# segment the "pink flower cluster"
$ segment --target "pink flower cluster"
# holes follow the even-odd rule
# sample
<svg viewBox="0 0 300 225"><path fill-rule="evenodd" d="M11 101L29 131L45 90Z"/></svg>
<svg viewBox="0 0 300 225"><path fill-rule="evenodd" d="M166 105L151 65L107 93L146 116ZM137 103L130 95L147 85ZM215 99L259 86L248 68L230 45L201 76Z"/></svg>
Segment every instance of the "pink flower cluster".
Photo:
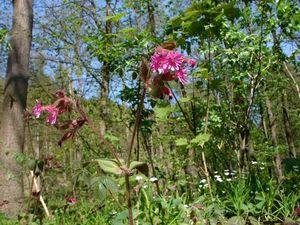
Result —
<svg viewBox="0 0 300 225"><path fill-rule="evenodd" d="M49 124L54 125L57 121L57 116L69 110L71 106L71 103L68 98L65 97L65 95L64 91L60 90L53 94L53 95L57 100L51 105L42 106L42 103L39 101L38 100L36 106L33 107L33 115L38 119L43 111L46 111L51 114L46 118L46 120Z"/></svg>
<svg viewBox="0 0 300 225"><path fill-rule="evenodd" d="M182 54L173 50L177 44L174 42L169 43L165 43L155 49L153 56L151 57L150 68L153 73L155 73L155 77L152 77L150 85L151 93L154 97L163 98L169 99L172 98L172 93L170 89L165 85L167 81L171 81L177 79L183 84L189 83L186 77L188 75L187 70L187 66L194 67L196 66L196 60L192 59L185 58Z"/></svg>
<svg viewBox="0 0 300 225"><path fill-rule="evenodd" d="M58 144L61 146L63 142L73 137L77 131L84 125L87 120L85 114L80 106L79 101L75 101L65 96L64 91L60 90L53 94L53 97L56 99L54 103L49 105L43 106L41 102L37 100L37 104L33 107L33 111L31 115L33 114L36 118L40 117L42 112L45 111L49 114L46 119L47 123L51 125L55 125L56 128L60 130L67 130L63 137L59 140ZM57 121L58 116L64 113L72 110L72 109L78 112L81 115L77 119L73 119L61 122Z"/></svg>
<svg viewBox="0 0 300 225"><path fill-rule="evenodd" d="M186 66L187 64L193 67L196 65L196 61L192 59L188 59L178 52L162 48L163 47L157 47L154 54L151 58L151 62L150 66L152 71L157 74L162 75L161 78L162 79L166 81L170 81L176 79L177 77L182 84L186 84L188 82L186 78L187 74L187 70Z"/></svg>
<svg viewBox="0 0 300 225"><path fill-rule="evenodd" d="M46 120L47 122L52 125L56 123L57 119L57 118L59 111L56 107L51 105L43 106L42 105L42 104L39 100L34 108L33 106L33 113L36 118L39 118L42 112L45 111L46 111L51 114L46 118Z"/></svg>

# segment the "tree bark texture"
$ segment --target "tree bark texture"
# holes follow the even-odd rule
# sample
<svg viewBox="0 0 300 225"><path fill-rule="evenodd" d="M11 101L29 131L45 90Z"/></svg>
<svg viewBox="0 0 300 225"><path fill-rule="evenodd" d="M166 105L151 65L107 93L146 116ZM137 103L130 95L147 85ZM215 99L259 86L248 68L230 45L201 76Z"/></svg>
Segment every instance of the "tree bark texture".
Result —
<svg viewBox="0 0 300 225"><path fill-rule="evenodd" d="M278 141L277 134L275 118L274 117L272 108L272 104L271 100L267 98L266 100L267 114L268 112L269 127L271 131L271 138L272 144L275 148L278 144ZM282 180L283 176L282 165L282 158L280 153L278 152L276 152L274 157L274 161L275 169L278 180Z"/></svg>
<svg viewBox="0 0 300 225"><path fill-rule="evenodd" d="M287 144L289 148L289 157L296 158L296 153L295 146L292 133L292 130L289 118L288 111L288 104L287 95L285 91L282 95L282 107L283 119L285 131L285 133Z"/></svg>
<svg viewBox="0 0 300 225"><path fill-rule="evenodd" d="M13 0L13 23L11 41L11 49L8 58L6 77L4 93L2 122L0 130L0 205L0 211L1 211L9 216L16 216L23 207L23 186L21 166L17 161L17 159L23 151L25 136L25 131L24 112L26 108L27 90L29 75L28 70L32 31L33 16L32 11L32 0Z"/></svg>

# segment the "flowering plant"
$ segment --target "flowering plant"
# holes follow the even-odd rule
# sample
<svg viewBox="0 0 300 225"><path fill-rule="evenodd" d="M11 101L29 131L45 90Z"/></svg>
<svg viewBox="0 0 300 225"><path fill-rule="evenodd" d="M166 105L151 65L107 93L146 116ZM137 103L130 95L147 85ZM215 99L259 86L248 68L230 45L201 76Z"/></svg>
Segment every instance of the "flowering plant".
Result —
<svg viewBox="0 0 300 225"><path fill-rule="evenodd" d="M176 42L167 42L169 43L164 43L160 46L156 47L150 61L150 69L147 62L144 58L142 61L142 77L146 83L148 82L151 95L155 97L167 99L172 99L172 93L170 89L166 86L166 82L178 79L180 83L185 84L189 83L186 77L188 75L187 66L194 67L196 66L196 61L185 57L180 53L173 50L176 46ZM151 76L147 75L150 73L153 75Z"/></svg>

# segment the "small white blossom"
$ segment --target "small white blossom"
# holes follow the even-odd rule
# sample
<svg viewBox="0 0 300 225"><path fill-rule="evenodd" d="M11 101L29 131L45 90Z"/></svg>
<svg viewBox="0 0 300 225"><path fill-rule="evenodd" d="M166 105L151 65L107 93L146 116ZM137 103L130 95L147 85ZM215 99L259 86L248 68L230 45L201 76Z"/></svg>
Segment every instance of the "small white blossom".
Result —
<svg viewBox="0 0 300 225"><path fill-rule="evenodd" d="M135 179L137 181L139 181L143 179L143 177L141 176L136 176Z"/></svg>
<svg viewBox="0 0 300 225"><path fill-rule="evenodd" d="M149 180L151 181L149 182L154 182L159 180L155 177L151 177Z"/></svg>
<svg viewBox="0 0 300 225"><path fill-rule="evenodd" d="M204 183L202 184L206 183L206 179L202 179L201 181L200 179L200 183Z"/></svg>

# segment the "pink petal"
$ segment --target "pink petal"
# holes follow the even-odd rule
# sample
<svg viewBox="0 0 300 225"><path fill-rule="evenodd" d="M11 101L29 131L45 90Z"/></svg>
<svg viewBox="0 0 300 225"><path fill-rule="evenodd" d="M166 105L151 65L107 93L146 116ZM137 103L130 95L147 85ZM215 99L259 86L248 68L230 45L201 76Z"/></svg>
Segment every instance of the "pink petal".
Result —
<svg viewBox="0 0 300 225"><path fill-rule="evenodd" d="M50 113L52 114L50 115L46 118L46 120L47 122L52 125L56 123L59 110L56 107L52 106L45 106L44 109L45 110L49 112Z"/></svg>
<svg viewBox="0 0 300 225"><path fill-rule="evenodd" d="M38 101L36 105L36 106L33 107L33 113L36 118L39 118L43 109L42 110L42 105L40 101Z"/></svg>

